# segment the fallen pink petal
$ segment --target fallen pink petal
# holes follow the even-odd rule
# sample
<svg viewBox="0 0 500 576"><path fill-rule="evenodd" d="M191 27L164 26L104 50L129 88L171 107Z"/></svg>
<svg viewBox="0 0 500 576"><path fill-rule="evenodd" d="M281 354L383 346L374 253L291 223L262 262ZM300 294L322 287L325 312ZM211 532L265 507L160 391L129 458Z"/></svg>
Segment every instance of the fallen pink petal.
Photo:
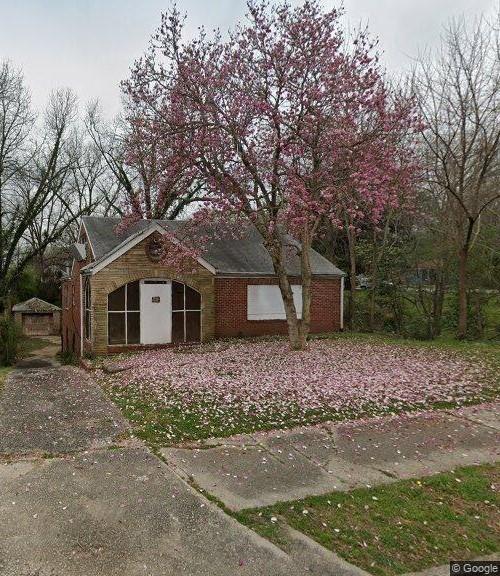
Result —
<svg viewBox="0 0 500 576"><path fill-rule="evenodd" d="M116 396L130 399L130 395L154 400L152 405L176 414L171 423L165 422L166 438L184 439L177 429L175 420L196 419L200 437L229 435L236 432L270 428L281 428L327 420L410 412L440 405L459 405L484 401L494 381L494 369L485 358L467 356L451 350L349 341L313 340L306 351L292 352L285 340L265 341L260 340L219 342L180 350L169 349L144 352L118 361L127 365L127 370L116 375L102 374L102 381L108 386L113 386Z"/></svg>

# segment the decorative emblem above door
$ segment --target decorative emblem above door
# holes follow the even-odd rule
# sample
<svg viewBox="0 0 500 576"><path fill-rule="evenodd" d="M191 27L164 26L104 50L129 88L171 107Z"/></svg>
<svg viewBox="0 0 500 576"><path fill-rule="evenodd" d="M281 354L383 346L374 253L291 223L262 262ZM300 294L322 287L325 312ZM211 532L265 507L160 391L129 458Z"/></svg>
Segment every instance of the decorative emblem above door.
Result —
<svg viewBox="0 0 500 576"><path fill-rule="evenodd" d="M146 254L151 261L155 263L160 261L163 255L164 251L164 246L162 238L159 234L153 234L149 239L146 244Z"/></svg>

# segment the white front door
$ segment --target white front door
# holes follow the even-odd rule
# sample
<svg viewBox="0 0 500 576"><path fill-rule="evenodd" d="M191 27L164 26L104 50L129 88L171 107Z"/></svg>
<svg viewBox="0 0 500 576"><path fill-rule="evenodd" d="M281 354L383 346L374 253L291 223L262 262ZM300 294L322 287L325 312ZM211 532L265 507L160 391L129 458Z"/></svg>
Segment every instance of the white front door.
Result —
<svg viewBox="0 0 500 576"><path fill-rule="evenodd" d="M171 309L171 282L164 281L142 280L140 287L140 299L141 311L140 315L141 341L142 344L162 344L171 342L171 322L172 318Z"/></svg>

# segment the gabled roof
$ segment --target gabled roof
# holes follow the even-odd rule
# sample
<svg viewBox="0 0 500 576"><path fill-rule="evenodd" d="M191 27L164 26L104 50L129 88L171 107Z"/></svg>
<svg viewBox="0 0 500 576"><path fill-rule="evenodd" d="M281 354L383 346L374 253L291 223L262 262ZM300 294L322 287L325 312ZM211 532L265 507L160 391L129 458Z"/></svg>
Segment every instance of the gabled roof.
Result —
<svg viewBox="0 0 500 576"><path fill-rule="evenodd" d="M274 275L274 271L271 258L264 246L262 237L255 228L250 227L241 238L228 237L211 240L203 252L202 259L213 271L217 275L246 276L263 276ZM119 234L115 232L117 226L120 222L120 218L86 216L82 220L85 229L96 260L86 268L96 270L96 265L105 261L109 255L127 247L130 242L155 228L167 230L174 233L183 225L184 221L160 220L142 220L129 227L126 231ZM313 274L325 276L341 276L345 274L316 251L311 250L311 262ZM300 276L300 259L298 255L290 254L287 264L287 273L292 276Z"/></svg>
<svg viewBox="0 0 500 576"><path fill-rule="evenodd" d="M137 231L126 237L116 246L99 258L81 269L84 274L95 274L123 254L127 252L134 246L152 234L157 233L163 234L167 229L161 225L159 221L144 221L149 223L147 227L140 227ZM202 266L208 269L211 273L215 274L215 269L203 258L199 257L197 260Z"/></svg>
<svg viewBox="0 0 500 576"><path fill-rule="evenodd" d="M12 308L12 312L19 312L42 313L48 313L62 310L57 306L47 302L36 297L34 297L24 302L16 304Z"/></svg>
<svg viewBox="0 0 500 576"><path fill-rule="evenodd" d="M73 256L74 259L79 262L84 260L86 259L86 255L85 244L79 243L75 243L71 245L71 252Z"/></svg>

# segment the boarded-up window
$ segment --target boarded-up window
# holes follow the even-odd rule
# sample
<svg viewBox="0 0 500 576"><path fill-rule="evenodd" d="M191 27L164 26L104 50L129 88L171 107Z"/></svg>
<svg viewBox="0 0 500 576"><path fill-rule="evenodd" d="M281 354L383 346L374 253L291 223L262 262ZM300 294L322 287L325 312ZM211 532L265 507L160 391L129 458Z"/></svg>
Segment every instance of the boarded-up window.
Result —
<svg viewBox="0 0 500 576"><path fill-rule="evenodd" d="M283 300L279 286L275 285L249 285L247 288L247 320L286 320L286 315ZM298 318L302 317L302 285L292 285L293 298Z"/></svg>

